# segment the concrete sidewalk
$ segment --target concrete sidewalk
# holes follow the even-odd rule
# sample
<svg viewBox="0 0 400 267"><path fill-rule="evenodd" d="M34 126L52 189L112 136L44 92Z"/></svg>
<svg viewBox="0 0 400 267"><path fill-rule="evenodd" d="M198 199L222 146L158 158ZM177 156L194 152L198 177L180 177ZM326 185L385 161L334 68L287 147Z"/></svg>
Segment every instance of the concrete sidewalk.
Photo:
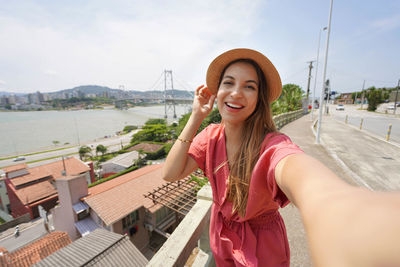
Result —
<svg viewBox="0 0 400 267"><path fill-rule="evenodd" d="M309 114L283 127L280 131L290 137L294 143L295 143L308 154L317 159L327 166L340 177L350 184L364 186L372 190L400 190L400 148L394 145L373 137L370 135L353 127L337 121L331 117L327 116L323 116L321 131L321 145L315 144L315 136L312 130L312 122ZM306 236L299 211L291 204L280 210L286 224L291 252L291 266L311 266L311 260L308 252Z"/></svg>

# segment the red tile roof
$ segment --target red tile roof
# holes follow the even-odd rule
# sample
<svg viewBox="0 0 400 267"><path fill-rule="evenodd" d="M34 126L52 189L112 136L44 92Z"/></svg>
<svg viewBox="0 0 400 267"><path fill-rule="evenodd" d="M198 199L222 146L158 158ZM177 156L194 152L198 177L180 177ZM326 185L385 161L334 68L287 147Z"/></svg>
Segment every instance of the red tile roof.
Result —
<svg viewBox="0 0 400 267"><path fill-rule="evenodd" d="M69 237L67 233L63 232L56 231L49 234L42 238L11 253L3 252L3 256L0 256L0 266L6 266L27 267L36 263L60 249L66 246L71 243L71 239Z"/></svg>
<svg viewBox="0 0 400 267"><path fill-rule="evenodd" d="M128 151L132 151L134 150L138 151L139 150L143 150L145 152L155 152L159 150L163 145L159 144L141 143L138 144L128 149Z"/></svg>
<svg viewBox="0 0 400 267"><path fill-rule="evenodd" d="M121 176L118 184L108 185L109 181L97 186L104 185L101 191L100 190L93 194L88 196L85 201L104 222L107 225L112 224L121 219L142 206L149 208L155 205L153 203L150 199L145 198L144 194L166 183L161 176L163 163L158 165L151 165L130 173ZM98 186L88 189L94 189Z"/></svg>
<svg viewBox="0 0 400 267"><path fill-rule="evenodd" d="M88 193L88 198L93 196L99 193L101 193L117 186L125 183L131 180L153 171L156 169L160 168L160 165L156 164L154 165L149 165L132 172L130 172L108 181L89 188Z"/></svg>
<svg viewBox="0 0 400 267"><path fill-rule="evenodd" d="M10 179L14 186L18 186L27 183L43 178L47 176L52 176L54 180L62 177L61 173L64 169L63 161L62 160L31 168L28 169L28 174ZM74 157L71 157L64 160L65 163L66 175L76 175L91 170L88 166L78 159Z"/></svg>
<svg viewBox="0 0 400 267"><path fill-rule="evenodd" d="M39 183L24 187L20 189L15 190L15 192L20 200L24 205L30 204L37 201L51 196L55 196L57 195L57 191L55 187L48 181L44 181Z"/></svg>
<svg viewBox="0 0 400 267"><path fill-rule="evenodd" d="M14 165L7 167L3 168L2 170L6 173L15 171L27 168L27 164L25 163L22 163Z"/></svg>

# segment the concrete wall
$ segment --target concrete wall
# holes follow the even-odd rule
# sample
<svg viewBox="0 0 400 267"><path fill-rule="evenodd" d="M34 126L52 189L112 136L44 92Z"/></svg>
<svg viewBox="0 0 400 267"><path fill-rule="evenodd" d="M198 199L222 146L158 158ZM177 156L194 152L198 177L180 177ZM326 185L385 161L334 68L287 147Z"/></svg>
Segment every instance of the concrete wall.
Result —
<svg viewBox="0 0 400 267"><path fill-rule="evenodd" d="M5 180L7 190L7 194L10 202L11 214L14 218L16 218L21 216L27 213L29 213L32 219L33 219L33 215L29 207L25 206L17 196L15 192L14 188L11 184L11 181L8 179Z"/></svg>
<svg viewBox="0 0 400 267"><path fill-rule="evenodd" d="M9 213L7 209L7 205L10 204L9 197L8 197L6 185L4 180L1 180L0 183L0 201L2 204L0 207L4 213L10 214Z"/></svg>
<svg viewBox="0 0 400 267"><path fill-rule="evenodd" d="M80 236L76 229L74 224L77 220L77 217L73 209L73 205L79 202L81 197L87 196L88 192L88 186L86 178L86 174L78 176L68 176L64 178L60 178L56 180L56 187L58 192L59 202L60 204L53 211L54 228L59 231L64 231L68 233L72 241L73 241L80 237Z"/></svg>

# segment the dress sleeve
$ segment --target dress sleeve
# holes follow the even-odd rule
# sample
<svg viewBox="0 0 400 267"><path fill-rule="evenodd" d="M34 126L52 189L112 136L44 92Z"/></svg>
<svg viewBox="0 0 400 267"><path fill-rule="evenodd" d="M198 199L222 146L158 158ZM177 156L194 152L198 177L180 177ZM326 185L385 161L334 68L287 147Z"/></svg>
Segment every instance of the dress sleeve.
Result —
<svg viewBox="0 0 400 267"><path fill-rule="evenodd" d="M196 162L201 170L205 173L205 168L206 156L207 146L209 138L208 137L209 127L207 127L194 137L193 142L192 142L188 152L188 155L192 157Z"/></svg>
<svg viewBox="0 0 400 267"><path fill-rule="evenodd" d="M301 149L290 140L290 138L285 135L281 134L271 139L266 146L262 154L269 157L267 169L267 182L268 186L271 191L272 195L274 201L278 203L280 207L286 206L290 201L284 193L279 187L276 182L275 177L275 169L277 164L284 158L289 155L293 154L304 153Z"/></svg>

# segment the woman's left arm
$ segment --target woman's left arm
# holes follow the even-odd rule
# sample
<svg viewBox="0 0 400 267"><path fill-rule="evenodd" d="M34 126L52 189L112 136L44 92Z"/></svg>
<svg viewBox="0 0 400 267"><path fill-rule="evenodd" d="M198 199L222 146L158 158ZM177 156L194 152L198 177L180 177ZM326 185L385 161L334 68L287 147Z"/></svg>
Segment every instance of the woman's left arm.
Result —
<svg viewBox="0 0 400 267"><path fill-rule="evenodd" d="M317 160L304 154L294 154L286 157L279 162L275 169L275 180L280 188L294 205L299 208L307 234L312 257L316 266L400 266L400 192L373 192L363 188L351 186L338 177L328 168Z"/></svg>

